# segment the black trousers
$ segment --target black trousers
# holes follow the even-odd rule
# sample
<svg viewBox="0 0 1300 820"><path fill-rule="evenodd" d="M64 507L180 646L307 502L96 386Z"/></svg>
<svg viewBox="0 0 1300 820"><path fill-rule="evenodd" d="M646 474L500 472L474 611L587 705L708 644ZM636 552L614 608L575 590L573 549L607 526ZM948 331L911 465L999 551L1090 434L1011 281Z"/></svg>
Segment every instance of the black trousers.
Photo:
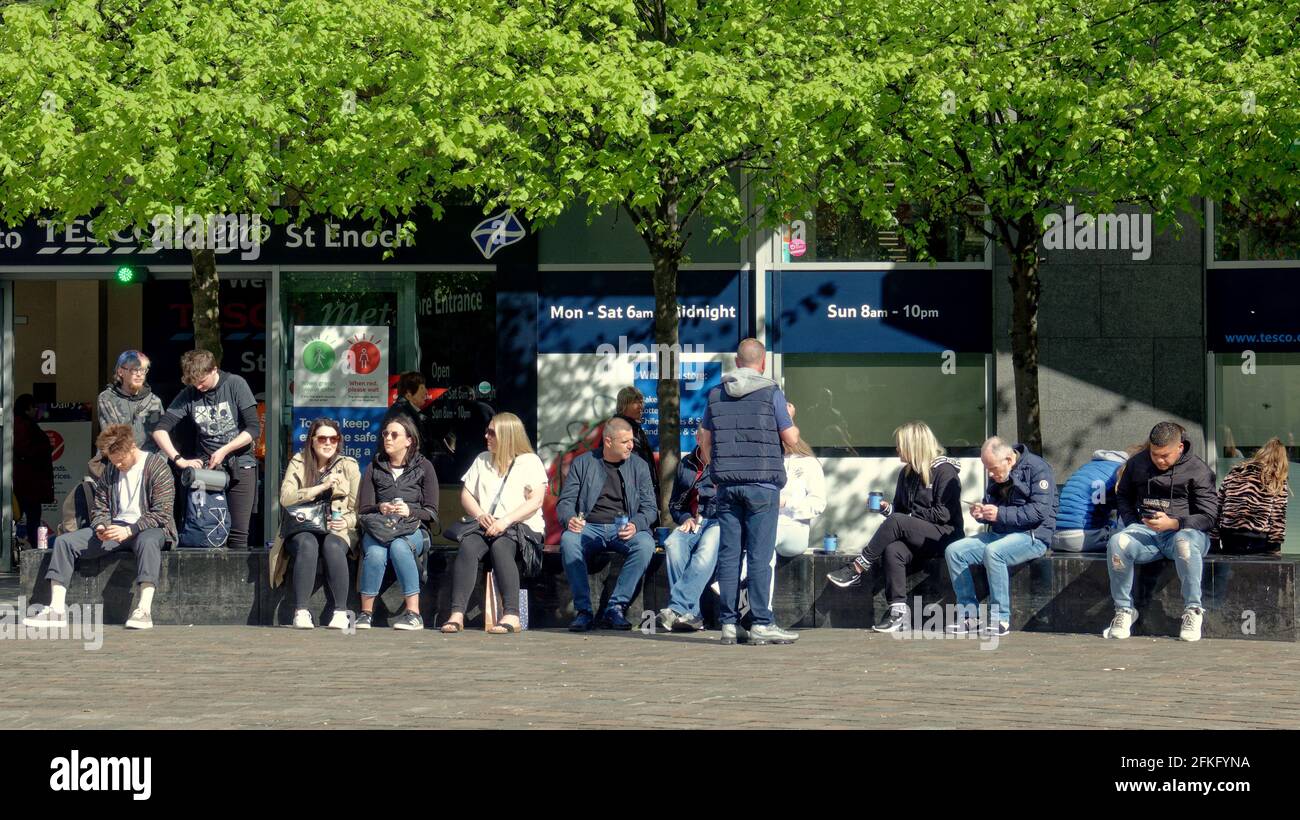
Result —
<svg viewBox="0 0 1300 820"><path fill-rule="evenodd" d="M480 562L490 551L495 583L501 593L504 613L519 616L519 601L520 579L516 558L518 547L514 539L504 534L491 539L491 545L482 533L474 533L461 540L453 571L453 580L450 609L454 612L465 612L477 580Z"/></svg>
<svg viewBox="0 0 1300 820"><path fill-rule="evenodd" d="M937 526L927 521L898 513L886 517L861 554L874 565L880 562L883 556L886 581L886 595L890 604L906 603L906 585L907 567L914 558L930 554L939 547L943 534Z"/></svg>
<svg viewBox="0 0 1300 820"><path fill-rule="evenodd" d="M286 541L285 548L293 558L292 589L296 609L307 609L314 588L320 557L324 557L326 583L335 611L347 610L349 573L348 566L349 541L340 536L332 533L321 535L302 531Z"/></svg>
<svg viewBox="0 0 1300 820"><path fill-rule="evenodd" d="M136 583L157 584L161 567L161 551L165 541L165 532L158 528L145 529L136 535L121 542L101 542L92 528L85 528L61 535L54 539L46 578L65 587L70 583L77 560L96 558L119 549L130 549L136 556L137 570Z"/></svg>
<svg viewBox="0 0 1300 820"><path fill-rule="evenodd" d="M1280 550L1280 543L1268 542L1265 537L1254 533L1224 530L1220 536L1220 544L1224 553L1231 554L1245 554L1274 553Z"/></svg>
<svg viewBox="0 0 1300 820"><path fill-rule="evenodd" d="M231 522L227 547L231 549L242 550L248 549L250 521L256 498L258 471L256 465L245 467L233 467L230 471L231 479L226 493Z"/></svg>

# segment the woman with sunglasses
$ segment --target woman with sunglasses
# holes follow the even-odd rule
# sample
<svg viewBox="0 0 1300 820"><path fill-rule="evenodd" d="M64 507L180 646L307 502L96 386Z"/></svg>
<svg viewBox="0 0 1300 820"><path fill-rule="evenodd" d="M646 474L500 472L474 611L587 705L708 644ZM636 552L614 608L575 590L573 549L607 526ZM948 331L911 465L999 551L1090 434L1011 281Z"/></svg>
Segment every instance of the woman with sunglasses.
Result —
<svg viewBox="0 0 1300 820"><path fill-rule="evenodd" d="M548 482L544 464L533 450L522 422L514 413L499 413L489 422L485 435L487 450L476 458L463 478L461 502L466 514L478 519L479 530L461 538L454 567L449 620L441 627L444 633L460 632L464 626L464 613L478 576L480 562L490 554L496 586L501 590L504 615L490 631L496 635L520 632L519 606L520 578L517 564L518 542L506 532L513 525L527 527L539 544L544 530L542 507Z"/></svg>
<svg viewBox="0 0 1300 820"><path fill-rule="evenodd" d="M426 527L437 523L439 485L433 464L421 454L419 434L410 418L399 414L385 421L382 433L382 450L368 467L362 479L358 502L358 513L363 516L376 513L386 516L398 516L398 524L418 524L410 535L397 536L386 544L366 531L361 536L363 554L359 584L362 610L354 626L359 629L372 628L374 598L379 594L387 565L391 563L405 599L405 611L392 624L395 629L408 630L424 629L419 610L419 599L421 579L420 562L432 541Z"/></svg>
<svg viewBox="0 0 1300 820"><path fill-rule="evenodd" d="M157 446L151 437L163 414L162 402L152 391L146 379L150 368L150 359L139 350L127 350L120 354L116 363L113 383L106 386L98 397L97 405L100 430L117 424L131 425L136 446L147 452L155 451Z"/></svg>
<svg viewBox="0 0 1300 820"><path fill-rule="evenodd" d="M329 500L328 533L299 532L287 540L277 537L270 559L270 574L273 587L281 585L286 569L285 552L293 557L292 590L295 608L293 626L302 629L314 628L308 605L315 586L318 565L322 559L334 614L326 625L332 629L346 629L349 623L347 604L349 580L348 558L357 554L357 505L361 475L356 458L340 454L341 438L338 424L327 418L317 418L310 425L305 445L289 462L281 487L280 502L282 507Z"/></svg>

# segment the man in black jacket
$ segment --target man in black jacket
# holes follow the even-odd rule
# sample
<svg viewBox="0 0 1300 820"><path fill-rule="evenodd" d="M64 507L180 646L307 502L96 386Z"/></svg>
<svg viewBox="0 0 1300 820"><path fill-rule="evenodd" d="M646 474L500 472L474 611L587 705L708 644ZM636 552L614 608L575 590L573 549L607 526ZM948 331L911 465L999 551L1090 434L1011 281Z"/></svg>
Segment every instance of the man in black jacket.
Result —
<svg viewBox="0 0 1300 820"><path fill-rule="evenodd" d="M1116 615L1103 634L1104 638L1127 639L1138 616L1131 597L1135 566L1163 558L1174 560L1181 583L1185 607L1179 637L1186 641L1200 640L1202 627L1201 582L1203 557L1209 549L1208 533L1214 526L1219 512L1214 473L1204 461L1193 455L1183 427L1168 421L1157 424L1149 434L1149 448L1129 458L1115 491L1119 515L1125 528L1111 537L1108 544L1108 568Z"/></svg>

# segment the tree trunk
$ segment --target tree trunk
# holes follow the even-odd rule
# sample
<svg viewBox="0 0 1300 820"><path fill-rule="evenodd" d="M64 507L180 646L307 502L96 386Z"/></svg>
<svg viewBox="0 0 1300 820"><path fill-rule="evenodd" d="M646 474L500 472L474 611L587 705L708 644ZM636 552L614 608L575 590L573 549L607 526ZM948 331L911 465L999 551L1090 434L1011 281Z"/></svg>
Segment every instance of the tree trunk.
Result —
<svg viewBox="0 0 1300 820"><path fill-rule="evenodd" d="M1038 455L1043 455L1038 374L1039 355L1038 338L1038 314L1041 285L1038 273L1037 238L1028 239L1022 235L1019 248L1012 251L1012 271L1009 277L1013 302L1011 335L1017 419L1017 435L1019 442Z"/></svg>
<svg viewBox="0 0 1300 820"><path fill-rule="evenodd" d="M660 519L666 523L672 521L669 506L680 456L680 401L678 380L680 355L677 298L680 255L673 249L661 248L653 252L655 307L654 341L657 346L659 434L659 453Z"/></svg>
<svg viewBox="0 0 1300 820"><path fill-rule="evenodd" d="M219 281L214 250L210 249L191 249L193 270L191 288L193 307L194 343L195 349L205 349L211 352L220 367L222 360L222 350L219 293Z"/></svg>

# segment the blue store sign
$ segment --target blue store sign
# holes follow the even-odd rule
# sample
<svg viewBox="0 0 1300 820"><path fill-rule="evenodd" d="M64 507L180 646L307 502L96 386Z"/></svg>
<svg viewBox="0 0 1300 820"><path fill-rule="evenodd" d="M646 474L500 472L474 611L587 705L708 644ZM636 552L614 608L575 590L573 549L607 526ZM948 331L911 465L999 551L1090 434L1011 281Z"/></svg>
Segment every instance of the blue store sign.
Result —
<svg viewBox="0 0 1300 820"><path fill-rule="evenodd" d="M831 271L784 271L776 273L776 307L778 348L784 353L926 353L950 350L963 353L992 352L992 292L989 272L978 270L885 270Z"/></svg>

